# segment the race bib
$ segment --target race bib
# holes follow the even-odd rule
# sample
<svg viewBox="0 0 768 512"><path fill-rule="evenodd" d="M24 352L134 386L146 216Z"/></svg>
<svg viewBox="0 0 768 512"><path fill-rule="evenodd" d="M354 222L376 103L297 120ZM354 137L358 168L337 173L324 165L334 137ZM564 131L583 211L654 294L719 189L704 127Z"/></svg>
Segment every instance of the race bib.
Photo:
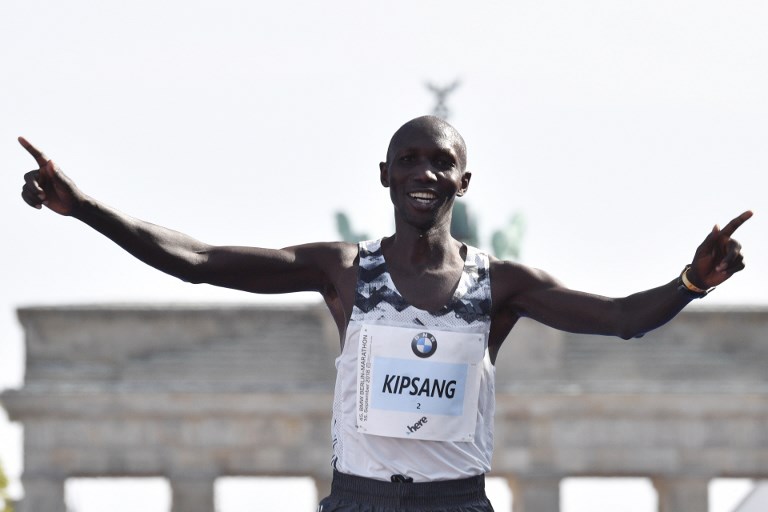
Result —
<svg viewBox="0 0 768 512"><path fill-rule="evenodd" d="M481 373L485 348L485 334L439 331L430 329L364 324L361 330L358 346L358 388L357 430L362 433L391 437L441 441L472 441L475 433Z"/></svg>

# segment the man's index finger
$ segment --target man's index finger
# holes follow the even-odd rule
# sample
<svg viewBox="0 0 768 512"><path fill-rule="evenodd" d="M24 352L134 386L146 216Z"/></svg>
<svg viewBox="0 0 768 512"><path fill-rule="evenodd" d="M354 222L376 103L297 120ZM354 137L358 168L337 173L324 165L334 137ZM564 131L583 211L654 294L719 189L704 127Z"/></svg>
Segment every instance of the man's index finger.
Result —
<svg viewBox="0 0 768 512"><path fill-rule="evenodd" d="M37 148L28 141L22 137L19 137L18 140L23 147L33 156L40 167L45 166L48 160L49 160L44 153Z"/></svg>
<svg viewBox="0 0 768 512"><path fill-rule="evenodd" d="M720 233L725 236L729 237L745 222L752 217L753 213L750 209L732 220L722 229Z"/></svg>

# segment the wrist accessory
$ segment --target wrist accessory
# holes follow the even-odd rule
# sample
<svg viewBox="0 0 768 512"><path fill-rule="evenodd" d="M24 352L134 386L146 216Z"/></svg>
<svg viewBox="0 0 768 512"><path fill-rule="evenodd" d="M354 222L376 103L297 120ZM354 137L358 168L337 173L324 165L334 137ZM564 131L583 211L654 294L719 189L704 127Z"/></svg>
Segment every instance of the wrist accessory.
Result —
<svg viewBox="0 0 768 512"><path fill-rule="evenodd" d="M685 266L678 279L678 288L683 291L684 291L695 298L702 298L715 289L715 287L704 289L698 287L689 280L687 274L691 267L691 264Z"/></svg>

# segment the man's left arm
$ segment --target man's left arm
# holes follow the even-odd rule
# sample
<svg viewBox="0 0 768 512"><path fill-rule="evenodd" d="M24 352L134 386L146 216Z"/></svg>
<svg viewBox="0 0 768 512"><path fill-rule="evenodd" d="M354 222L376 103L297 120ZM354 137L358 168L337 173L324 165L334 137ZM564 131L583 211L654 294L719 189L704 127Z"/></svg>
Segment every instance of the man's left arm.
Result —
<svg viewBox="0 0 768 512"><path fill-rule="evenodd" d="M627 339L640 336L666 323L694 299L705 296L708 291L722 283L744 267L740 244L732 238L733 232L752 216L752 212L748 211L735 218L722 229L715 226L698 248L690 265L686 267L679 277L664 285L622 298L610 298L569 289L544 272L508 262L494 262L492 269L494 276L494 299L499 310L521 316L526 316L558 329L570 332L590 334L613 335Z"/></svg>

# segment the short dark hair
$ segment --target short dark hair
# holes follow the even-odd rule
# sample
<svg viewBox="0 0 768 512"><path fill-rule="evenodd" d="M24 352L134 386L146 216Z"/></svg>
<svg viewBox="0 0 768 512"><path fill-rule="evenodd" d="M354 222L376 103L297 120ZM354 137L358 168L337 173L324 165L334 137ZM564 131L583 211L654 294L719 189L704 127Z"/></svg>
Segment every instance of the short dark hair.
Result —
<svg viewBox="0 0 768 512"><path fill-rule="evenodd" d="M461 170L466 170L467 158L467 153L465 141L459 132L449 123L443 119L432 115L426 115L412 119L404 124L393 134L388 147L386 156L387 164L391 161L393 149L400 141L401 137L408 132L415 129L425 131L438 131L444 134L447 133L455 146Z"/></svg>

